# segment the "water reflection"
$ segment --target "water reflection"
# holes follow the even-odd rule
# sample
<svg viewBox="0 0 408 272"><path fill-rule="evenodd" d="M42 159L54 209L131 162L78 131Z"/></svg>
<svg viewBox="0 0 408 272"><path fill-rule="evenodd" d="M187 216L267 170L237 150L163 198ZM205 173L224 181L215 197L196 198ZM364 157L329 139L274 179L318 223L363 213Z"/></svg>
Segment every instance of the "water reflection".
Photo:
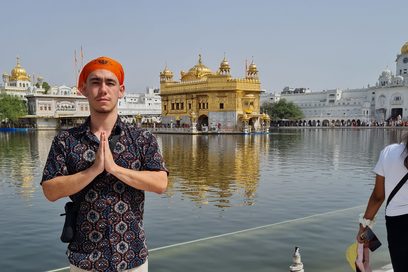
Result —
<svg viewBox="0 0 408 272"><path fill-rule="evenodd" d="M236 136L230 135L159 135L157 136L162 147L162 153L171 173L170 177L171 181L167 192L169 196L178 192L190 199L199 205L208 204L223 208L235 205L253 205L260 178L260 157L261 153L268 154L269 139L269 135Z"/></svg>
<svg viewBox="0 0 408 272"><path fill-rule="evenodd" d="M33 154L30 144L30 137L33 135L29 133L0 133L0 174L2 181L0 186L16 187L15 192L20 195L24 199L31 199L34 191L33 176L33 171L36 166L36 160L35 151ZM2 192L8 192L5 188Z"/></svg>
<svg viewBox="0 0 408 272"><path fill-rule="evenodd" d="M372 129L338 129L328 130L311 128L298 130L288 129L281 129L274 131L269 135L156 135L171 173L167 196L178 194L194 202L199 206L208 204L222 208L243 205L254 205L262 171L272 174L270 180L274 179L274 174L278 173L287 168L293 168L292 175L299 169L316 168L333 175L333 171L342 171L346 162L354 165L356 169L364 162L377 160L378 150L389 143L401 141L405 131L401 129L392 130ZM19 195L25 199L31 199L35 191L39 189L39 181L55 131L35 131L26 133L0 133L0 157L1 193L11 193ZM319 169L323 162L329 162L324 169Z"/></svg>
<svg viewBox="0 0 408 272"><path fill-rule="evenodd" d="M18 194L22 199L29 200L33 198L34 192L38 189L39 177L41 174L39 171L43 166L47 157L49 148L53 137L55 135L55 131L43 131L33 132L4 132L0 133L0 174L1 178L0 187L5 188L0 192L7 193ZM12 188L11 192L6 188Z"/></svg>

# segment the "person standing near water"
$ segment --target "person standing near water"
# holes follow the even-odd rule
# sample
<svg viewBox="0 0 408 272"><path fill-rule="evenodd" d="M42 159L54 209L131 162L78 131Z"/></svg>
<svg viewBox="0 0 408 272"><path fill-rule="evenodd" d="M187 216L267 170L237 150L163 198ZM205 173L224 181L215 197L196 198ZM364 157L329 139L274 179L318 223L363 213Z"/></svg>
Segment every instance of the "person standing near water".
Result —
<svg viewBox="0 0 408 272"><path fill-rule="evenodd" d="M408 185L406 181L408 170L408 134L405 134L403 143L397 144L392 144L385 147L381 152L377 163L373 170L376 174L375 182L375 186L371 195L365 212L363 217L360 221L360 225L357 237L358 242L363 243L361 236L366 227L371 227L375 217L384 200L387 199L386 214L386 222L387 236L390 254L394 272L404 272L408 271ZM399 187L399 190L393 190ZM399 184L403 186L396 186Z"/></svg>
<svg viewBox="0 0 408 272"><path fill-rule="evenodd" d="M148 254L143 222L145 191L161 194L166 190L168 182L168 174L155 137L149 132L122 122L118 115L117 100L124 96L124 71L120 63L108 57L100 57L91 61L83 67L78 80L78 89L88 99L91 114L83 125L59 132L53 141L44 170L41 183L45 197L52 202L64 197L70 197L79 208L77 215L73 240L69 243L67 252L71 271L148 271Z"/></svg>

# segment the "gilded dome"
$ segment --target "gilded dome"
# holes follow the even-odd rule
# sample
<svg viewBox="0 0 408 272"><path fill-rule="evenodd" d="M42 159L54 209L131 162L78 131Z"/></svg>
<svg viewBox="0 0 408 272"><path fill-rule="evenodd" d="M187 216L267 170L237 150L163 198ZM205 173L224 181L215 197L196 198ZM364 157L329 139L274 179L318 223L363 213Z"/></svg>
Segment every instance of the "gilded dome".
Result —
<svg viewBox="0 0 408 272"><path fill-rule="evenodd" d="M18 56L17 59L17 63L13 70L12 68L10 79L10 81L18 81L16 80L23 81L30 81L30 77L28 75L26 71L22 66L21 68L20 62Z"/></svg>
<svg viewBox="0 0 408 272"><path fill-rule="evenodd" d="M252 62L249 66L248 71L253 73L257 73L258 72L257 67L253 61Z"/></svg>
<svg viewBox="0 0 408 272"><path fill-rule="evenodd" d="M173 77L173 75L172 71L167 68L167 65L163 71L162 71L161 75L165 76L166 77Z"/></svg>
<svg viewBox="0 0 408 272"><path fill-rule="evenodd" d="M162 72L160 72L160 78L161 82L170 81L172 80L173 76L173 75L172 71L167 68L167 64Z"/></svg>
<svg viewBox="0 0 408 272"><path fill-rule="evenodd" d="M225 57L224 58L220 65L220 69L230 69L230 66L228 62Z"/></svg>
<svg viewBox="0 0 408 272"><path fill-rule="evenodd" d="M202 65L201 55L200 53L198 63L187 72L188 73L181 72L181 80L183 81L187 81L200 79L209 75L212 75L213 73L210 69L203 64Z"/></svg>
<svg viewBox="0 0 408 272"><path fill-rule="evenodd" d="M227 60L226 59L225 55L221 63L220 64L219 70L218 73L222 75L229 75L230 73L230 66Z"/></svg>
<svg viewBox="0 0 408 272"><path fill-rule="evenodd" d="M408 54L408 42L406 42L401 48L401 54Z"/></svg>

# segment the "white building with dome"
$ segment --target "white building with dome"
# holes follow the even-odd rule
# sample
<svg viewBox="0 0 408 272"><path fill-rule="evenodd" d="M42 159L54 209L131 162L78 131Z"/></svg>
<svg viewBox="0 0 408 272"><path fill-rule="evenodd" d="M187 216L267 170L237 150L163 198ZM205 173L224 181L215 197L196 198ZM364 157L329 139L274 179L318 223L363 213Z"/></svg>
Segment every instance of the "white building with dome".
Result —
<svg viewBox="0 0 408 272"><path fill-rule="evenodd" d="M23 100L26 100L26 95L29 94L43 93L46 91L42 87L43 78L39 77L37 78L37 82L40 87L36 87L32 82L31 77L27 73L25 69L21 66L19 57L17 57L17 62L15 67L11 70L11 74L3 73L2 78L4 83L0 85L0 93L3 93L19 97Z"/></svg>
<svg viewBox="0 0 408 272"><path fill-rule="evenodd" d="M308 125L337 126L383 124L390 121L395 122L408 121L408 42L402 46L400 53L396 56L396 69L394 75L388 68L381 72L377 82L374 86L358 89L333 89L314 92L304 88L292 88L286 87L281 93L277 94L266 93L262 95L262 101L276 102L280 99L285 99L295 104L300 107L304 114L304 119L297 124Z"/></svg>

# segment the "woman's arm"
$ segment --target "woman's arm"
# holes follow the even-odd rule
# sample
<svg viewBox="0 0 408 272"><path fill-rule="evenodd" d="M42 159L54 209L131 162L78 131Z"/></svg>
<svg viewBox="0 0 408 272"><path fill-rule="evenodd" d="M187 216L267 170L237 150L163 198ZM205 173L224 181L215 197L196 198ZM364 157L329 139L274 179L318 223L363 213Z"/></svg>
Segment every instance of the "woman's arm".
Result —
<svg viewBox="0 0 408 272"><path fill-rule="evenodd" d="M364 218L367 219L373 220L379 209L384 201L385 197L385 180L384 176L376 175L375 184L375 186L371 195L368 202L366 210L364 214ZM365 230L365 226L364 228L360 223L360 227L357 236L357 241L361 243L363 242L360 237L361 233Z"/></svg>

